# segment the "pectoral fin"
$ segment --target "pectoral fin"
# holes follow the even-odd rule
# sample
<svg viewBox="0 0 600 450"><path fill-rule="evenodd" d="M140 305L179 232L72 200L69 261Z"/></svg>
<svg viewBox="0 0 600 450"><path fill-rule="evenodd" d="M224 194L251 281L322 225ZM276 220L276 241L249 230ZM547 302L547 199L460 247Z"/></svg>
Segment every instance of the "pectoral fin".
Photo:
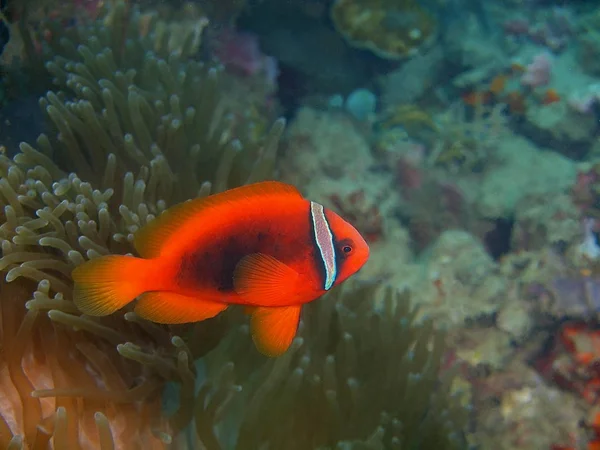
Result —
<svg viewBox="0 0 600 450"><path fill-rule="evenodd" d="M298 293L299 274L293 269L277 259L266 254L256 253L243 257L234 270L234 289L248 304L260 306L278 306L284 304L294 303Z"/></svg>
<svg viewBox="0 0 600 450"><path fill-rule="evenodd" d="M251 318L251 331L254 342L258 350L265 355L272 357L280 356L288 349L296 334L300 316L301 306L295 304L294 306L278 307L258 307L253 310Z"/></svg>

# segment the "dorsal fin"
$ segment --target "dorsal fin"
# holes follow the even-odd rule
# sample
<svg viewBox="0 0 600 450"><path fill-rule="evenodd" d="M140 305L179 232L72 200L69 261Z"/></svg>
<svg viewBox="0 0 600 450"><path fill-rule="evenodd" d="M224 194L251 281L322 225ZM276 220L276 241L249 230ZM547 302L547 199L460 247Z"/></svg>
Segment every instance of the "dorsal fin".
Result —
<svg viewBox="0 0 600 450"><path fill-rule="evenodd" d="M301 193L293 186L285 183L274 181L265 181L232 189L224 192L192 200L173 206L143 228L137 231L134 237L134 245L141 257L148 258L158 257L170 238L181 230L182 226L192 220L203 221L202 216L209 214L215 208L227 203L233 203L254 200L275 195L288 195L295 198L302 198Z"/></svg>

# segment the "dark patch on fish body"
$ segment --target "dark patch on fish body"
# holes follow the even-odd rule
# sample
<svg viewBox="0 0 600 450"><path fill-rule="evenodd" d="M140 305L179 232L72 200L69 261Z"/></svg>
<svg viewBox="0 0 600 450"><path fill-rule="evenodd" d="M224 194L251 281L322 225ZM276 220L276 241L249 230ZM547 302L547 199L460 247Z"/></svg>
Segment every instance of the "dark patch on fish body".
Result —
<svg viewBox="0 0 600 450"><path fill-rule="evenodd" d="M288 233L279 229L278 224L273 222L271 217L266 217L259 221L240 228L244 231L236 233L232 232L221 235L216 235L200 248L186 252L182 257L177 278L177 283L181 288L193 290L213 289L223 294L233 293L233 275L236 267L242 258L251 254L260 253L272 256L285 264L292 266L300 259L306 259L307 253L311 262L316 256L310 245L307 226L306 233ZM233 224L232 230L238 228Z"/></svg>

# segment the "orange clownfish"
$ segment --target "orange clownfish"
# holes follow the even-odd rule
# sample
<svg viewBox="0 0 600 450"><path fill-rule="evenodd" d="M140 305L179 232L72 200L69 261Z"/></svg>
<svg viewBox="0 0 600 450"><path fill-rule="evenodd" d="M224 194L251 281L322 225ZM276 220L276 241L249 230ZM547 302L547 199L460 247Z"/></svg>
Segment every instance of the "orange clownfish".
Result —
<svg viewBox="0 0 600 450"><path fill-rule="evenodd" d="M156 323L175 324L201 321L215 316L232 304L245 305L251 314L251 328L253 339L259 351L270 356L279 356L287 350L296 333L302 305L313 301L358 271L369 258L369 247L357 230L335 213L319 204L305 199L295 187L279 182L269 181L241 187L207 197L186 202L169 209L135 234L134 246L141 257L114 255L95 258L74 269L72 275L74 282L73 300L82 313L95 316L103 316L113 313L139 297L134 310L140 316Z"/></svg>

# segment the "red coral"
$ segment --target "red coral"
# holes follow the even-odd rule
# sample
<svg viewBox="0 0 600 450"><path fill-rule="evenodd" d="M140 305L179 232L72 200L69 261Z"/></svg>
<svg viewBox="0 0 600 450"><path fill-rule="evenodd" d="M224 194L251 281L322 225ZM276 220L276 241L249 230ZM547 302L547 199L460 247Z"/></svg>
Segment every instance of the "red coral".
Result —
<svg viewBox="0 0 600 450"><path fill-rule="evenodd" d="M600 330L587 323L577 322L571 322L563 325L557 335L552 351L536 362L536 368L544 375L563 389L570 390L576 392L587 402L598 407L600 399ZM583 448L590 450L598 450L600 446L600 413L594 412L585 427L589 430L586 448L581 446L574 438L572 445L554 445L551 450L572 450Z"/></svg>
<svg viewBox="0 0 600 450"><path fill-rule="evenodd" d="M541 357L535 363L536 368L540 373L563 389L576 392L590 404L597 404L600 399L600 331L589 324L577 322L563 324L555 339L553 348L548 354Z"/></svg>

